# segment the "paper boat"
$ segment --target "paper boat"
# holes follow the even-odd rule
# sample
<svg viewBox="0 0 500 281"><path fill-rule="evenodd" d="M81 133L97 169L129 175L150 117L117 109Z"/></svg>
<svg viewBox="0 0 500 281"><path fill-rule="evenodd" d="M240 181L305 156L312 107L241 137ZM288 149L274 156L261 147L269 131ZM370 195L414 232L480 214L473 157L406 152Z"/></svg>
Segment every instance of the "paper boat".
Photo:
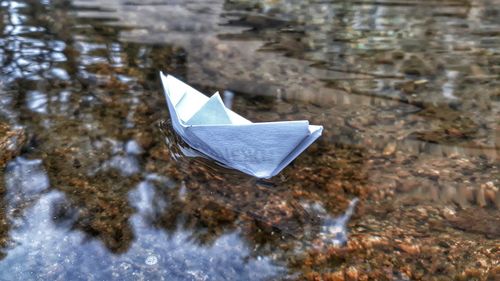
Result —
<svg viewBox="0 0 500 281"><path fill-rule="evenodd" d="M276 175L292 161L321 135L323 128L322 126L309 125L307 120L297 121L269 122L253 123L225 107L220 95L216 93L210 98L174 77L160 73L161 78L174 130L180 135L183 140L193 148L223 165L243 172L250 175L261 178L269 178Z"/></svg>

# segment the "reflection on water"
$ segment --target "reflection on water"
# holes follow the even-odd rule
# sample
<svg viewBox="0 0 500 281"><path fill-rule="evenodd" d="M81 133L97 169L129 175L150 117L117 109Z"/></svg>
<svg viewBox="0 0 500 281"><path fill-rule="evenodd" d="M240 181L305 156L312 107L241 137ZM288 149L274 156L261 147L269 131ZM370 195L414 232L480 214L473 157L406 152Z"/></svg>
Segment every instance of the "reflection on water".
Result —
<svg viewBox="0 0 500 281"><path fill-rule="evenodd" d="M190 240L190 231L180 230L168 235L163 231L152 228L148 222L148 208L152 208L154 192L153 187L143 182L130 194L138 208L130 220L137 238L124 255L115 256L105 250L97 240L89 240L84 233L71 230L70 224L53 223L54 214L60 215L57 207L68 203L63 193L56 191L50 192L40 198L34 206L25 211L26 220L9 233L14 244L0 264L0 279L5 280L31 280L41 278L55 280L233 280L237 279L250 280L266 280L283 271L279 266L275 266L268 257L250 258L250 248L241 240L237 232L228 232L218 237L211 245L201 246Z"/></svg>
<svg viewBox="0 0 500 281"><path fill-rule="evenodd" d="M49 180L42 166L42 161L38 159L34 160L25 159L22 157L18 157L7 165L5 173L5 186L7 190L7 200L9 204L15 205L25 201L30 201L34 196L38 195L49 187Z"/></svg>
<svg viewBox="0 0 500 281"><path fill-rule="evenodd" d="M378 280L448 278L486 278L496 275L494 254L500 236L498 211L500 203L498 171L499 61L499 2L495 0L448 1L293 1L221 0L180 2L175 0L145 1L52 1L22 0L0 2L0 239L0 280L53 280L266 280L281 279L304 280L367 279ZM184 144L171 130L158 74L160 70L174 75L205 92L222 91L225 104L254 122L306 119L325 126L324 136L275 178L263 182L217 165Z"/></svg>

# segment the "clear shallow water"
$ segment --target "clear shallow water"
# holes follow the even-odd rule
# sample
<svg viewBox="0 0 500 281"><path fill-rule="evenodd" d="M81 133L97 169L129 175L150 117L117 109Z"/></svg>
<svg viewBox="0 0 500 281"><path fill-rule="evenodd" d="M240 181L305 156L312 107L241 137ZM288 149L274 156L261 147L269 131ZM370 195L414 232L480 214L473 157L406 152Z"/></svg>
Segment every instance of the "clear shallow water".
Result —
<svg viewBox="0 0 500 281"><path fill-rule="evenodd" d="M325 279L365 277L374 279L483 278L498 274L499 209L500 203L498 162L500 3L496 1L356 1L104 1L2 1L1 8L0 63L1 67L0 122L1 173L0 196L0 280L225 280ZM158 77L159 69L175 75L205 92L232 90L234 110L252 121L305 120L325 126L324 136L278 177L262 182L203 160L183 156L183 145L168 128L168 115ZM350 221L342 218L354 198L359 200Z"/></svg>

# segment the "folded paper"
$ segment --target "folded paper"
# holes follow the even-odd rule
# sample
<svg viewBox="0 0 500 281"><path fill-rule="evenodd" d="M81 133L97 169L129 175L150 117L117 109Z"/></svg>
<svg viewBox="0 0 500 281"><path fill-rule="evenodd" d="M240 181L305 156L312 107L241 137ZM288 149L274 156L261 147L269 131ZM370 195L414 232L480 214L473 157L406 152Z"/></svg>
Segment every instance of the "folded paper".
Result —
<svg viewBox="0 0 500 281"><path fill-rule="evenodd" d="M236 169L253 176L261 178L269 178L276 175L292 161L321 135L323 126L309 125L308 120L293 121L253 123L227 108L218 93L209 98L193 88L172 76L160 74L174 130L180 135L183 140L193 148L205 155L228 167Z"/></svg>

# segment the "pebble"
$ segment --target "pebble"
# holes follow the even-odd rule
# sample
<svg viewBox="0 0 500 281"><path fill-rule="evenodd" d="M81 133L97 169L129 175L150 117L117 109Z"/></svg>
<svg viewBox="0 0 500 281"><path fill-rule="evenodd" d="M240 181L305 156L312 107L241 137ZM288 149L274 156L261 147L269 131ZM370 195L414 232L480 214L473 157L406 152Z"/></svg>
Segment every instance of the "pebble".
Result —
<svg viewBox="0 0 500 281"><path fill-rule="evenodd" d="M392 142L387 144L383 151L383 155L386 156L392 155L396 151L396 147L397 147L396 143Z"/></svg>
<svg viewBox="0 0 500 281"><path fill-rule="evenodd" d="M399 245L400 249L407 253L414 255L420 253L420 247L417 245L406 243L402 243L400 244Z"/></svg>
<svg viewBox="0 0 500 281"><path fill-rule="evenodd" d="M349 280L358 280L359 277L357 276L359 275L357 269L355 267L351 266L352 267L347 268L346 272L346 276L348 279Z"/></svg>

